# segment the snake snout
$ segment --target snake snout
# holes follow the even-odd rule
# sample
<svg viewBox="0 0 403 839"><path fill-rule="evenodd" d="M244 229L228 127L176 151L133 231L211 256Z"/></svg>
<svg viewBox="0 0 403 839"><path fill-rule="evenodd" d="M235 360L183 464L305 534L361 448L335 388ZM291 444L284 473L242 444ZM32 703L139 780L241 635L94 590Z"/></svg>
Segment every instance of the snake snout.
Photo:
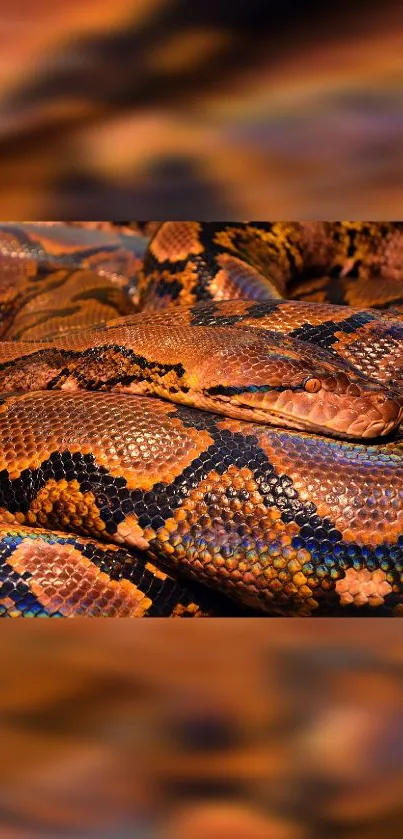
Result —
<svg viewBox="0 0 403 839"><path fill-rule="evenodd" d="M383 389L377 383L366 382L362 385L353 383L346 390L346 407L341 406L341 410L336 419L336 424L340 430L349 436L367 438L373 438L386 435L399 426L403 416L403 396L397 393Z"/></svg>
<svg viewBox="0 0 403 839"><path fill-rule="evenodd" d="M380 392L373 396L374 409L378 411L383 428L378 433L383 436L389 433L399 426L403 418L403 395L398 394L390 391ZM372 436L372 434L365 434L362 436Z"/></svg>

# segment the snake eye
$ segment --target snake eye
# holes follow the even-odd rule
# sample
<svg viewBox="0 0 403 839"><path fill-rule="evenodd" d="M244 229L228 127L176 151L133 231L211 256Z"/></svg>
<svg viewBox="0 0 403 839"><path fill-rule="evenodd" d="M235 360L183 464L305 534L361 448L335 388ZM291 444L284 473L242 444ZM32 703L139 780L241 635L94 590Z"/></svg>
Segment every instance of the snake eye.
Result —
<svg viewBox="0 0 403 839"><path fill-rule="evenodd" d="M304 385L304 390L310 393L315 393L319 391L322 387L320 380L314 377L310 377L305 380L303 387Z"/></svg>

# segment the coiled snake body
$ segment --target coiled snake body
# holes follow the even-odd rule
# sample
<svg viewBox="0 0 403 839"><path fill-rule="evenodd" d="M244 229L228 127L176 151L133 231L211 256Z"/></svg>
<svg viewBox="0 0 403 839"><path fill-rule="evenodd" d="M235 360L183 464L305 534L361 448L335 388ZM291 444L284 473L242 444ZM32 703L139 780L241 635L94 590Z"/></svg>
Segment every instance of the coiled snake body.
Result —
<svg viewBox="0 0 403 839"><path fill-rule="evenodd" d="M89 244L80 228L1 224L0 309L3 330L0 346L0 614L11 616L117 615L121 616L276 615L403 615L403 449L399 428L403 413L403 225L387 223L224 223L166 222L156 228L141 261L136 248L139 238L117 232Z"/></svg>

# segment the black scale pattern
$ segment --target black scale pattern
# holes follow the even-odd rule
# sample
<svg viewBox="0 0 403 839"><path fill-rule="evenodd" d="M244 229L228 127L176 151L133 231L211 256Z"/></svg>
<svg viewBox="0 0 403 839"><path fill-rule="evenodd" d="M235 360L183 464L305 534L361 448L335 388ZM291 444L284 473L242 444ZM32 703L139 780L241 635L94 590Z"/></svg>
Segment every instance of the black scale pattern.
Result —
<svg viewBox="0 0 403 839"><path fill-rule="evenodd" d="M277 506L285 523L295 521L301 529L293 547L305 549L310 552L312 567L324 575L337 566L340 570L350 568L375 570L379 568L393 572L397 580L403 569L403 537L399 538L397 545L382 545L375 548L342 542L342 536L329 519L319 517L314 503L301 501L289 477L276 471L259 445L258 437L254 434L246 435L219 428L217 424L222 418L189 408L182 407L174 412L186 426L208 431L215 441L202 455L194 460L171 484L156 483L151 491L129 490L125 479L112 477L105 468L97 465L93 456L79 453L56 452L36 470L25 470L19 479L10 480L6 471L0 472L0 506L5 506L12 513L26 513L39 490L50 480L77 480L83 492L90 491L94 494L101 519L105 522L107 534L113 537L119 523L123 522L127 514L135 513L141 527L159 529L203 478L214 470L223 475L232 464L240 469L246 467L251 470L267 507ZM213 505L215 499L205 499ZM243 535L241 522L238 532Z"/></svg>

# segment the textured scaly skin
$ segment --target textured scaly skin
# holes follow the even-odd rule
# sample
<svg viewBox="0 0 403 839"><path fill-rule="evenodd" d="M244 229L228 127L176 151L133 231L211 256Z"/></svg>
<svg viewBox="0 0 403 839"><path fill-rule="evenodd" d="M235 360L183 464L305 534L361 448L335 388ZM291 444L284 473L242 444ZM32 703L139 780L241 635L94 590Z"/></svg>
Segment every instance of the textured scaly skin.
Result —
<svg viewBox="0 0 403 839"><path fill-rule="evenodd" d="M0 349L0 381L4 394L0 409L0 497L2 580L0 609L5 615L159 615L256 614L307 615L400 614L403 606L403 459L400 438L360 442L361 428L388 431L398 424L401 411L402 347L400 254L402 249L401 224L230 224L165 223L157 232L144 261L139 293L133 280L138 259L117 241L106 250L66 245L61 231L44 235L35 227L3 226L0 278L4 337ZM268 427L271 392L278 386L287 422L296 425L315 414L317 434L277 427ZM325 417L324 412L332 400L349 401ZM213 301L213 297L248 296L249 300ZM199 405L203 410L172 404L167 399ZM374 310L375 305L393 306L393 311ZM297 301L303 293L317 304ZM138 300L143 312L129 314ZM102 325L116 315L125 319ZM8 394L22 389L41 392ZM334 439L340 434L356 440Z"/></svg>

